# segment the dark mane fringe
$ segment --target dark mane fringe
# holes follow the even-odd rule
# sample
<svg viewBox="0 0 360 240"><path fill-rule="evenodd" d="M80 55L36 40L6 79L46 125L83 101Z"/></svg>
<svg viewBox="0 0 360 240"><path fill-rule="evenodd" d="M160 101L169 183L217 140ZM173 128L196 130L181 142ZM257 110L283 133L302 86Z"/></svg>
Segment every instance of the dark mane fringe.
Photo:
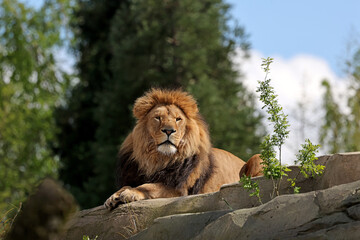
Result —
<svg viewBox="0 0 360 240"><path fill-rule="evenodd" d="M117 158L117 163L115 176L116 182L116 187L119 189L124 186L136 187L142 184L144 184L146 180L144 175L140 173L138 164L135 160L131 158L132 153L128 152L120 151Z"/></svg>
<svg viewBox="0 0 360 240"><path fill-rule="evenodd" d="M182 189L193 170L198 166L199 162L199 158L196 154L193 157L187 158L183 161L174 163L168 166L164 169L157 172L152 176L150 178L150 182L160 182L167 186L177 189Z"/></svg>
<svg viewBox="0 0 360 240"><path fill-rule="evenodd" d="M117 187L120 188L126 186L136 187L143 184L148 183L162 183L165 185L179 190L183 188L192 172L198 165L200 160L197 154L191 157L186 159L182 162L178 162L174 163L159 171L150 177L147 177L143 174L141 172L136 161L130 158L131 153L119 153L116 174ZM187 189L189 195L198 194L206 183L214 171L214 162L213 155L211 154L207 157L209 157L209 164L207 168L203 170L200 176L196 181L194 185Z"/></svg>
<svg viewBox="0 0 360 240"><path fill-rule="evenodd" d="M188 189L188 194L191 195L197 194L200 193L200 192L206 183L214 172L215 167L214 164L214 158L212 153L210 154L209 155L209 164L207 168L203 170L200 176L192 187Z"/></svg>

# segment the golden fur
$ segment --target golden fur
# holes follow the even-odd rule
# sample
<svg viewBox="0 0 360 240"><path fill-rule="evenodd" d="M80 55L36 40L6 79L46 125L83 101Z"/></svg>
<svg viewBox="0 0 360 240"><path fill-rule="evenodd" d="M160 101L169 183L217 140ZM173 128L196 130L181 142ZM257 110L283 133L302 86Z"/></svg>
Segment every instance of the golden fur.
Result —
<svg viewBox="0 0 360 240"><path fill-rule="evenodd" d="M120 203L152 198L184 196L185 195L218 191L223 184L239 181L239 172L246 163L227 151L212 148L207 126L200 114L195 99L187 93L179 90L170 90L152 89L143 96L137 99L133 109L133 113L137 120L136 126L124 141L119 152L118 183L120 190L113 194L105 203L106 207L113 208ZM251 166L260 164L248 164L246 174L251 174ZM253 157L250 162L259 161L259 158Z"/></svg>

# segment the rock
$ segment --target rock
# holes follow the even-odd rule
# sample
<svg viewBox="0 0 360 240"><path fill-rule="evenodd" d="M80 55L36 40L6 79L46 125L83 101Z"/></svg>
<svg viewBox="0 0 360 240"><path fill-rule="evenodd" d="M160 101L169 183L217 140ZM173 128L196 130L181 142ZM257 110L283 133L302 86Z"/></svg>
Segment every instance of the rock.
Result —
<svg viewBox="0 0 360 240"><path fill-rule="evenodd" d="M341 238L330 238L333 239L360 239L360 229L356 229L360 222L349 213L357 212L360 205L360 185L360 181L356 182L334 187L329 189L301 194L279 196L267 203L257 207L248 209L241 209L233 211L222 216L214 215L216 219L209 223L210 213L206 213L206 217L199 218L198 213L193 218L189 215L168 216L161 219L160 224L156 222L151 227L139 234L132 237L133 240L148 239L197 239L195 240L220 239L313 239L317 236L323 236L333 237L328 233L340 234L341 229L355 228L354 232L343 232ZM197 229L192 232L193 223L190 219L195 219L200 220L196 222L197 226L206 225L199 234ZM187 233L186 238L173 234L182 230ZM176 223L183 223L178 225L173 226ZM170 221L176 217L176 221ZM337 199L332 202L331 199ZM348 205L350 201L352 205ZM190 231L193 235L189 235Z"/></svg>
<svg viewBox="0 0 360 240"><path fill-rule="evenodd" d="M211 212L199 213L181 214L157 218L151 226L150 230L146 230L141 232L135 236L130 239L155 239L159 240L166 239L189 239L194 236L200 233L202 229L212 222L225 214L230 212L230 210L225 210L221 211L213 211Z"/></svg>
<svg viewBox="0 0 360 240"><path fill-rule="evenodd" d="M336 185L348 183L355 181L360 179L360 156L359 152L357 153L347 153L337 154L329 156L320 157L319 160L325 162L326 170L324 174L316 184L315 187L317 189L325 189Z"/></svg>
<svg viewBox="0 0 360 240"><path fill-rule="evenodd" d="M360 180L360 153L349 153L324 156L319 158L317 162L325 165L325 173L322 177L305 179L299 172L298 167L291 166L290 178L297 177L297 186L301 187L302 194L292 195L283 195L294 192L284 177L280 189L281 196L271 200L270 195L273 189L272 182L262 177L253 178L258 182L263 205L259 203L256 197L250 197L248 192L238 183L224 185L219 192L176 198L146 200L123 205L112 211L108 211L103 206L79 212L68 224L69 229L64 239L82 239L83 234L93 238L98 235L98 240L104 239L108 240L129 238L136 239L235 239L239 237L243 239L281 239L285 238L294 239L328 239L321 237L339 234L346 229L353 231L356 237L359 218L359 196L357 192L360 187L358 180Z"/></svg>
<svg viewBox="0 0 360 240"><path fill-rule="evenodd" d="M360 205L356 205L354 206L353 206L347 209L347 213L349 216L350 217L355 220L360 221Z"/></svg>
<svg viewBox="0 0 360 240"><path fill-rule="evenodd" d="M326 240L330 239L339 240L337 239L344 240L356 240L360 239L360 222L351 222L353 223L335 225L334 227L323 229L320 230L315 232L302 235L289 239L300 240L315 240L313 239L320 240Z"/></svg>
<svg viewBox="0 0 360 240"><path fill-rule="evenodd" d="M60 239L63 232L65 223L68 219L76 210L76 205L72 196L68 193L57 183L51 179L45 179L38 187L35 193L28 198L18 217L16 217L14 224L6 237L6 240L23 240L27 239L48 240L55 240Z"/></svg>

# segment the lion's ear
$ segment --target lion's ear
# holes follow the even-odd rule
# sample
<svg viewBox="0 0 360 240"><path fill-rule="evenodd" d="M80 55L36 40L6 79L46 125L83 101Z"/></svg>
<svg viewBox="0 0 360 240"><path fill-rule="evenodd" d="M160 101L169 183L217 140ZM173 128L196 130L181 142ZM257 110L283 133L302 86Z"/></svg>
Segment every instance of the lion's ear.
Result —
<svg viewBox="0 0 360 240"><path fill-rule="evenodd" d="M150 98L149 96L145 95L145 96L138 98L135 102L133 109L133 113L136 119L140 120L142 118L154 107L155 103L154 99Z"/></svg>

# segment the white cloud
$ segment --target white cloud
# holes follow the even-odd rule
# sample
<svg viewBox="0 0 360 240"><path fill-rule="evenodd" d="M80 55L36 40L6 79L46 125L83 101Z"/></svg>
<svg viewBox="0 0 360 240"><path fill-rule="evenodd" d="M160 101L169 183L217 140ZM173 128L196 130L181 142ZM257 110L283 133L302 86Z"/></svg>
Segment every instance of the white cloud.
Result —
<svg viewBox="0 0 360 240"><path fill-rule="evenodd" d="M285 114L289 114L289 120L291 125L289 138L285 144L282 156L285 164L293 164L297 151L306 138L310 138L313 143L319 142L318 132L321 125L321 120L323 115L323 111L321 107L324 90L321 86L322 79L328 79L332 84L335 94L344 92L346 88L346 81L340 78L330 69L329 65L325 60L315 56L307 55L298 55L289 59L285 59L279 56L270 56L275 59L270 68L270 73L268 77L272 80L272 85L278 95L280 105L283 106ZM252 51L250 59L243 61L235 58L235 63L239 63L242 71L245 74L244 83L250 91L255 92L258 85L258 80L264 80L265 74L261 67L262 59L266 56L256 51ZM304 103L306 107L304 111L299 110L299 103ZM258 102L260 108L263 104ZM300 121L301 115L304 120ZM323 151L318 154L325 154ZM304 128L302 123L306 123Z"/></svg>

